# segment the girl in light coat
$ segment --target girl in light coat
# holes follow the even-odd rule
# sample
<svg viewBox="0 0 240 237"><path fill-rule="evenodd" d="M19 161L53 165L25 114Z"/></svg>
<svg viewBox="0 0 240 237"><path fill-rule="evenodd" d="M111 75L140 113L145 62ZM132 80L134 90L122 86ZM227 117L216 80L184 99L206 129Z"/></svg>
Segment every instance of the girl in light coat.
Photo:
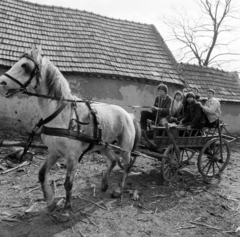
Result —
<svg viewBox="0 0 240 237"><path fill-rule="evenodd" d="M183 102L182 104L183 97L182 92L178 91L177 91L174 96L174 97L171 107L171 113L168 119L168 122L171 123L176 122L174 123L179 123L179 121L184 117Z"/></svg>

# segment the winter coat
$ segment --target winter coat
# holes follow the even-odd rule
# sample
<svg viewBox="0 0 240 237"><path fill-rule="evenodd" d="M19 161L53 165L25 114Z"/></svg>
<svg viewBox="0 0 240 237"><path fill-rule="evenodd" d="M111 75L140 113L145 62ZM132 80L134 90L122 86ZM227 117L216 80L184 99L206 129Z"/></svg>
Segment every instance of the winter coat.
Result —
<svg viewBox="0 0 240 237"><path fill-rule="evenodd" d="M220 102L214 97L211 98L206 101L206 102L205 106L202 106L202 108L208 119L211 124L213 122L220 118L221 113L220 104Z"/></svg>
<svg viewBox="0 0 240 237"><path fill-rule="evenodd" d="M156 97L154 104L155 107L159 108L163 109L161 110L163 111L159 112L159 116L163 118L169 116L172 102L172 99L168 94L165 99L165 100L162 98L158 96L159 97ZM157 111L153 111L153 112L157 114Z"/></svg>
<svg viewBox="0 0 240 237"><path fill-rule="evenodd" d="M203 123L204 125L206 121L206 116L203 111L200 105L200 103L194 100L193 101L189 103L189 105L186 116L184 118L182 121L183 124L188 124L192 127L202 127Z"/></svg>

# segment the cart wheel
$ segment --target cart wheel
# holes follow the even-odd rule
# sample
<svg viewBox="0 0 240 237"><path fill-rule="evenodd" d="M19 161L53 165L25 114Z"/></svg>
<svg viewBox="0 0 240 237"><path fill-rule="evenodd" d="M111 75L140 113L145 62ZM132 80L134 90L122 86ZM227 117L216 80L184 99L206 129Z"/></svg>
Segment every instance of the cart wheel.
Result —
<svg viewBox="0 0 240 237"><path fill-rule="evenodd" d="M164 180L168 182L170 182L174 180L178 173L179 161L180 156L179 159L176 154L176 152L173 146L174 145L169 145L165 151L164 153L164 157L162 159L161 166L161 174ZM166 159L165 157L166 155L167 157Z"/></svg>
<svg viewBox="0 0 240 237"><path fill-rule="evenodd" d="M220 142L218 138L216 138L207 142L202 149L199 155L198 160L198 169L201 174L205 177L211 178L219 174L221 174L226 167L229 162L230 156L230 150L228 144L226 140L222 139L222 158L221 155L221 149Z"/></svg>
<svg viewBox="0 0 240 237"><path fill-rule="evenodd" d="M134 164L136 160L137 156L132 157L131 155L130 166L131 169ZM119 157L118 162L118 164L121 169L124 169L122 159L122 157Z"/></svg>

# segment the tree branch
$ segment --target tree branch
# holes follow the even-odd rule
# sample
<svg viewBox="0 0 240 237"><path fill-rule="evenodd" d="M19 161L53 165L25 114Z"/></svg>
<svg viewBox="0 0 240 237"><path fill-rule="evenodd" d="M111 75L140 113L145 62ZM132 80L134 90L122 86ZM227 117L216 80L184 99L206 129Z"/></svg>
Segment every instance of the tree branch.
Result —
<svg viewBox="0 0 240 237"><path fill-rule="evenodd" d="M239 38L236 33L237 32L232 20L236 19L240 19L240 9L234 8L233 4L234 0L198 0L199 8L201 12L201 16L198 18L194 18L190 20L186 12L177 10L176 9L173 17L166 18L162 21L170 30L170 39L165 41L170 41L175 43L178 42L180 46L178 48L175 52L181 60L193 61L194 58L199 63L197 64L207 66L213 63L217 60L220 60L221 56L237 56L240 52L232 52L231 45L234 45Z"/></svg>

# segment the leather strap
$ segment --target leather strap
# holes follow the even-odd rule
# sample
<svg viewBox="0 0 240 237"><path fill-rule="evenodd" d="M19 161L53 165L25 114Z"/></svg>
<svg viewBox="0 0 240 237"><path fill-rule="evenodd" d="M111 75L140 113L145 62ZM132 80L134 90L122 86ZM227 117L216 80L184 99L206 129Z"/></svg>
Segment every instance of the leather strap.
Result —
<svg viewBox="0 0 240 237"><path fill-rule="evenodd" d="M62 103L60 107L52 114L50 116L43 120L44 119L40 119L40 120L36 126L36 127L40 128L42 125L46 124L51 121L61 113L66 106L66 103Z"/></svg>
<svg viewBox="0 0 240 237"><path fill-rule="evenodd" d="M43 126L41 132L43 134L51 136L56 136L65 137L71 139L77 140L83 142L89 143L100 144L101 141L98 139L94 137L92 137L82 133L80 133L77 131L71 131L67 129L59 128L54 128Z"/></svg>
<svg viewBox="0 0 240 237"><path fill-rule="evenodd" d="M6 73L4 75L8 77L8 78L12 80L19 85L20 85L21 88L24 88L24 85L16 79Z"/></svg>

